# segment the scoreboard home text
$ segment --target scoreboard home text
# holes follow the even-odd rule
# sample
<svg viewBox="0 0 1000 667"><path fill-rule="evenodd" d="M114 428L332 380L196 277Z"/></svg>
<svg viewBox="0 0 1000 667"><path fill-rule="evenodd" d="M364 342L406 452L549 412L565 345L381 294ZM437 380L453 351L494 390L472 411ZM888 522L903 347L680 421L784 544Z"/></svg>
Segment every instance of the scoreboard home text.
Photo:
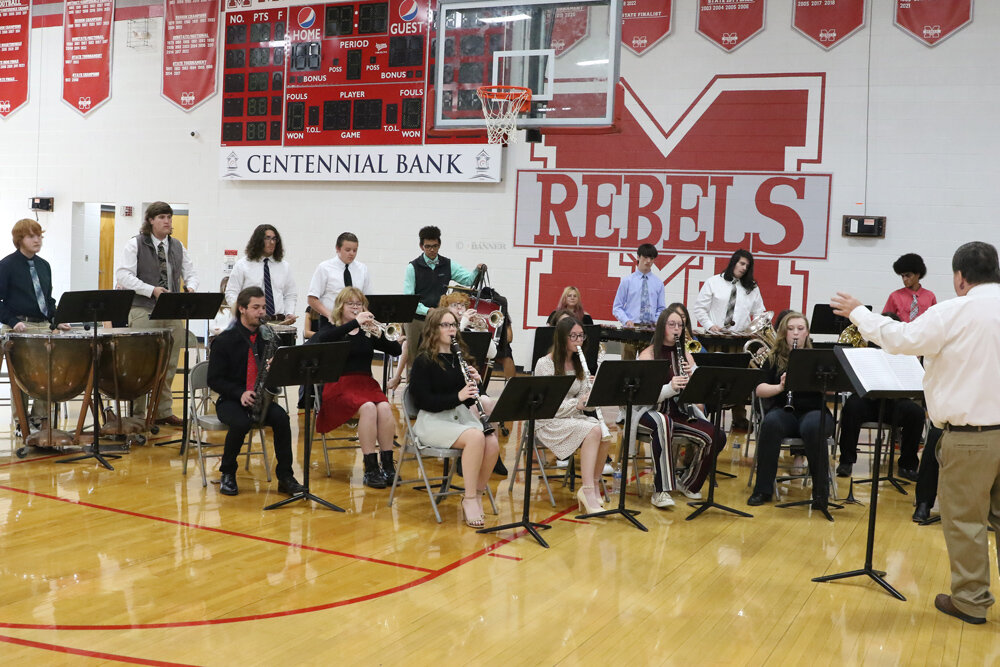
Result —
<svg viewBox="0 0 1000 667"><path fill-rule="evenodd" d="M411 145L424 144L430 100L427 90L432 63L428 0L392 0L368 2L343 2L229 12L226 17L223 86L222 146L298 146ZM484 77L466 76L459 92L458 82L445 82L467 101L471 113L480 113L475 91Z"/></svg>

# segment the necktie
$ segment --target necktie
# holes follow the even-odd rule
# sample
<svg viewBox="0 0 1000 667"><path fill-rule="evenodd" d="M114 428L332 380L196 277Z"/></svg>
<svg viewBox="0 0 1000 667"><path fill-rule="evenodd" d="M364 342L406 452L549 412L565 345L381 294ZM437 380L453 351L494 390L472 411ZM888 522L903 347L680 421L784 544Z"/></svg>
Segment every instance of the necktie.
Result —
<svg viewBox="0 0 1000 667"><path fill-rule="evenodd" d="M349 265L345 265L344 274L343 279L345 288L352 286L352 279L349 268Z"/></svg>
<svg viewBox="0 0 1000 667"><path fill-rule="evenodd" d="M265 299L266 314L272 317L275 313L275 308L273 292L268 262L270 261L266 257L263 261L263 276Z"/></svg>
<svg viewBox="0 0 1000 667"><path fill-rule="evenodd" d="M168 275L166 257L164 243L162 242L158 244L157 254L159 263L159 281L158 286L165 289L169 289Z"/></svg>
<svg viewBox="0 0 1000 667"><path fill-rule="evenodd" d="M648 274L642 274L642 283L640 299L640 323L647 323L652 322L652 316L649 298L648 278Z"/></svg>
<svg viewBox="0 0 1000 667"><path fill-rule="evenodd" d="M737 294L737 282L735 279L732 284L731 291L727 308L724 326L727 327L731 327L735 324L734 317L734 313Z"/></svg>
<svg viewBox="0 0 1000 667"><path fill-rule="evenodd" d="M916 293L914 293L912 298L912 302L910 307L909 320L912 322L916 318L919 313L918 303L918 299Z"/></svg>
<svg viewBox="0 0 1000 667"><path fill-rule="evenodd" d="M257 334L252 334L250 337L251 344L248 350L248 354L246 380L246 390L251 391L254 389L256 382L258 372L257 369L257 362L254 351Z"/></svg>
<svg viewBox="0 0 1000 667"><path fill-rule="evenodd" d="M46 301L33 260L28 260L28 264L37 302L42 316L47 318L49 315Z"/></svg>

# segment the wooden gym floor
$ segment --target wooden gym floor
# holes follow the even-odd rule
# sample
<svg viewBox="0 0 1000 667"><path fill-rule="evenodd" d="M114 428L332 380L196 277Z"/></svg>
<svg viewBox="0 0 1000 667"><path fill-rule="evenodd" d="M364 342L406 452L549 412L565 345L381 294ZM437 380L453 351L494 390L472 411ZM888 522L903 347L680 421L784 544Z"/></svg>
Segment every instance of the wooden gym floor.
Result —
<svg viewBox="0 0 1000 667"><path fill-rule="evenodd" d="M3 593L0 597L0 655L4 665L185 664L210 665L358 664L695 665L760 665L786 659L818 664L997 664L1000 658L996 611L984 626L968 626L933 609L933 597L948 590L948 563L940 526L918 527L910 521L913 499L881 486L875 565L908 600L898 602L865 577L817 585L810 578L863 566L869 490L861 485L854 494L866 504L835 511L835 524L806 509L746 508L748 461L723 452L719 464L739 479L719 479L718 501L755 514L750 520L711 510L691 523L684 520L690 509L657 510L630 491L629 502L650 532L640 532L619 518L579 521L571 492L556 486L556 509L537 486L533 490L533 519L553 526L543 534L552 547L546 550L521 534L478 535L462 523L457 498L442 502L443 524L435 523L426 495L405 488L392 508L387 505L389 491L362 487L360 450L332 451L333 477L327 478L318 446L313 450L312 492L349 510L345 515L300 502L266 514L261 507L281 498L258 462L239 472L240 496L223 498L212 483L204 489L195 463L183 478L177 445L135 447L107 472L91 462L60 465L56 453L21 460L0 449L0 541ZM488 527L520 517L523 482L508 496L506 481L493 477L500 516L487 515ZM512 466L519 428L502 442L504 459ZM804 498L809 490L795 487L791 498ZM301 481L301 437L295 458ZM169 428L159 439L179 436Z"/></svg>

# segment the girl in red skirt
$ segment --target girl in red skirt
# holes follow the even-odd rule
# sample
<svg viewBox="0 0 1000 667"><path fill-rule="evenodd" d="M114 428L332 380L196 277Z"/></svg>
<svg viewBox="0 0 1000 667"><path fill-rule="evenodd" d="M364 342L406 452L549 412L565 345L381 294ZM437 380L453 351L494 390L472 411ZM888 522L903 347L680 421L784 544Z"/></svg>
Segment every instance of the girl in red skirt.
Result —
<svg viewBox="0 0 1000 667"><path fill-rule="evenodd" d="M401 341L388 341L380 331L377 337L365 332L360 325L375 321L372 313L367 311L368 302L361 290L355 287L346 287L338 294L331 314L334 326L321 329L314 337L320 342L349 342L351 346L342 375L337 382L325 384L316 427L318 432L325 433L342 425L356 415L358 420L357 433L364 460L364 485L373 488L385 488L390 485L395 474L393 458L393 444L396 422L387 398L372 375L371 368L375 349L393 357L401 354Z"/></svg>

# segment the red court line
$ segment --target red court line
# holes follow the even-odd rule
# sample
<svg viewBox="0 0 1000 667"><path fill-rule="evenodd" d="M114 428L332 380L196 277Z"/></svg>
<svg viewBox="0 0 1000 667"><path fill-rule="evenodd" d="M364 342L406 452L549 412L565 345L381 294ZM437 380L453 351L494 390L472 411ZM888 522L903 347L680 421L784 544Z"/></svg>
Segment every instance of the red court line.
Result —
<svg viewBox="0 0 1000 667"><path fill-rule="evenodd" d="M565 518L561 518L560 520L563 521L581 524L588 524L588 526L590 522L581 520Z"/></svg>
<svg viewBox="0 0 1000 667"><path fill-rule="evenodd" d="M4 464L0 464L0 468L15 465L22 464L65 456L69 456L71 453L56 453L48 455L13 461Z"/></svg>
<svg viewBox="0 0 1000 667"><path fill-rule="evenodd" d="M34 624L0 622L0 627L15 629L57 630L118 630L153 629L208 626L278 618L332 609L384 597L419 585L433 580L465 564L492 552L522 536L527 535L527 531L521 530L511 536L470 554L410 582L387 589L339 601L304 608L256 614L238 617L140 624L90 625ZM576 504L539 522L548 524L577 509Z"/></svg>
<svg viewBox="0 0 1000 667"><path fill-rule="evenodd" d="M502 554L496 553L488 553L487 556L493 557L513 560L522 562L523 558L519 557Z"/></svg>
<svg viewBox="0 0 1000 667"><path fill-rule="evenodd" d="M148 665L163 667L196 667L185 663L177 663L146 659L74 648L39 642L0 635L0 642L2 642L61 653L118 661L131 664Z"/></svg>
<svg viewBox="0 0 1000 667"><path fill-rule="evenodd" d="M426 573L435 572L428 568L389 561L326 549L319 547L295 543L208 526L135 512L123 509L99 505L82 501L63 498L39 492L31 491L0 485L0 489L12 491L24 494L100 510L123 514L129 516L161 522L231 536L244 538L287 547L293 547L325 554L418 571Z"/></svg>

